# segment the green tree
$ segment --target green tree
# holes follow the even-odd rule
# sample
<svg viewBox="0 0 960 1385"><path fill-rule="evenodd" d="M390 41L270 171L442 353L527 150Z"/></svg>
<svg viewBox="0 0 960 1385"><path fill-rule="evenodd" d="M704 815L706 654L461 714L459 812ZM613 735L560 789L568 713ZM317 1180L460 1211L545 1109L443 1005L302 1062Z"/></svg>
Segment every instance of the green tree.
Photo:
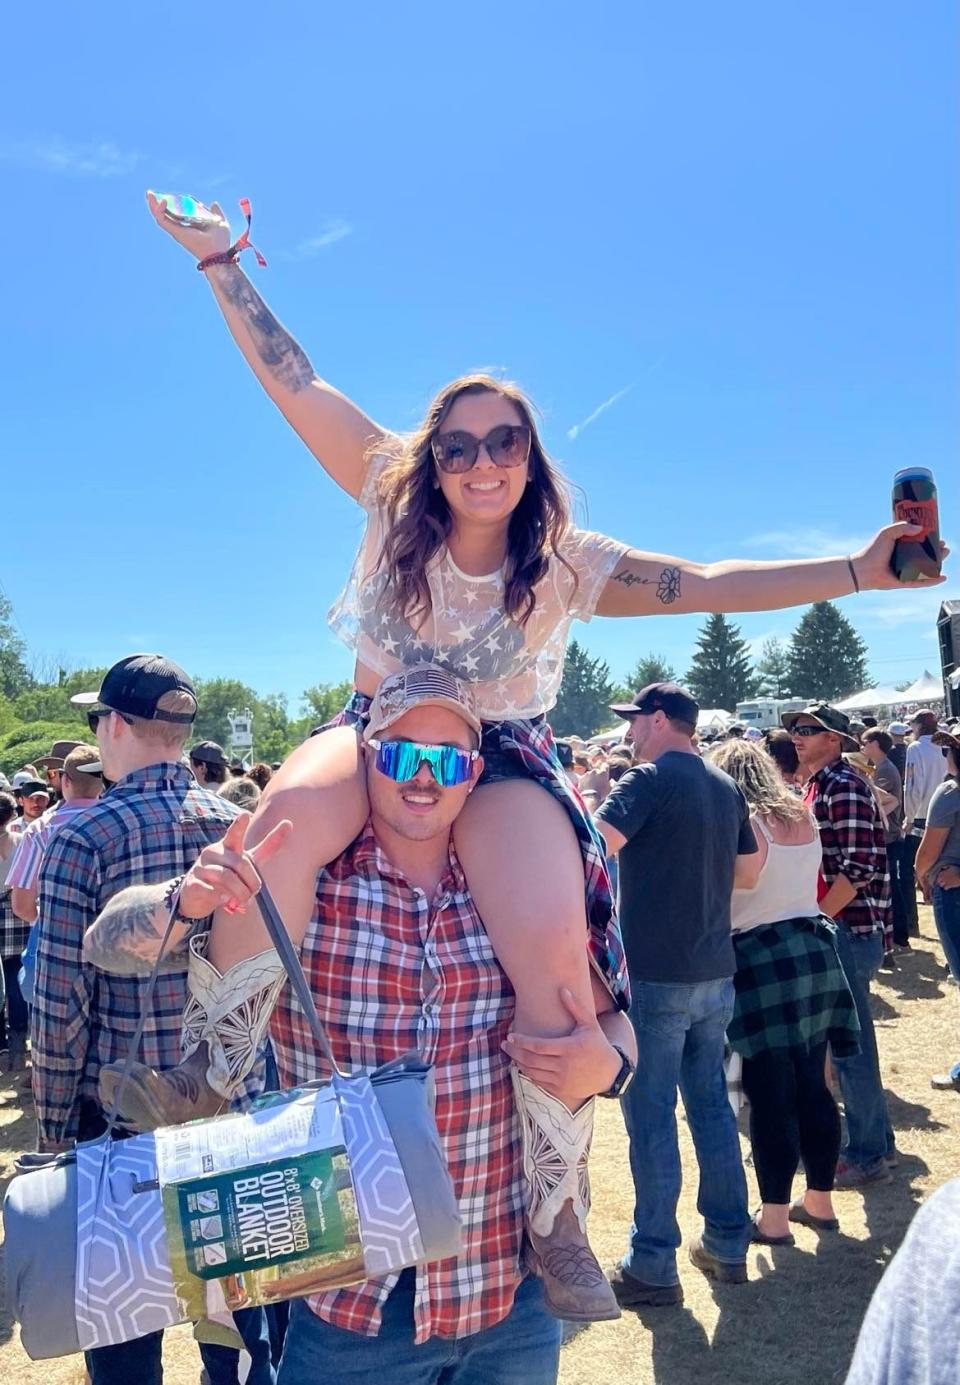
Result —
<svg viewBox="0 0 960 1385"><path fill-rule="evenodd" d="M758 692L775 698L786 698L791 696L789 673L789 648L778 638L774 637L764 642L756 670L758 677Z"/></svg>
<svg viewBox="0 0 960 1385"><path fill-rule="evenodd" d="M26 649L24 642L16 632L13 622L13 608L7 597L0 590L0 693L12 700L32 685L33 680L24 660Z"/></svg>
<svg viewBox="0 0 960 1385"><path fill-rule="evenodd" d="M676 672L663 656L652 652L639 658L632 670L628 672L623 682L614 689L614 701L629 701L637 691L652 683L676 681Z"/></svg>
<svg viewBox="0 0 960 1385"><path fill-rule="evenodd" d="M0 770L9 777L27 764L35 762L36 758L49 754L53 742L61 739L78 740L83 739L81 729L74 723L37 721L28 724L20 723L0 737ZM86 736L87 741L92 741L92 737Z"/></svg>
<svg viewBox="0 0 960 1385"><path fill-rule="evenodd" d="M816 603L805 612L792 636L788 660L788 680L793 695L799 697L831 699L842 698L869 685L866 664L867 648L852 625L833 603L825 601Z"/></svg>
<svg viewBox="0 0 960 1385"><path fill-rule="evenodd" d="M236 679L216 678L204 680L194 680L198 703L198 711L190 741L213 740L229 750L230 728L228 713L249 710L253 713L259 700L255 691ZM257 727L255 717L254 722L254 738L256 743Z"/></svg>
<svg viewBox="0 0 960 1385"><path fill-rule="evenodd" d="M583 647L574 639L569 643L563 677L557 703L550 715L550 721L555 733L561 736L576 734L582 737L589 737L613 720L608 704L615 699L608 665L599 658L591 658Z"/></svg>
<svg viewBox="0 0 960 1385"><path fill-rule="evenodd" d="M254 753L257 759L272 763L285 759L293 747L290 733L291 725L287 710L287 699L281 694L269 694L262 698L258 698L254 707Z"/></svg>
<svg viewBox="0 0 960 1385"><path fill-rule="evenodd" d="M311 729L330 720L343 708L350 697L354 687L350 680L334 684L321 683L307 688L302 695L302 715L309 720Z"/></svg>
<svg viewBox="0 0 960 1385"><path fill-rule="evenodd" d="M748 645L741 635L740 628L731 622L720 612L709 616L700 632L686 684L703 707L733 710L738 702L752 696L756 687L756 677L750 665Z"/></svg>

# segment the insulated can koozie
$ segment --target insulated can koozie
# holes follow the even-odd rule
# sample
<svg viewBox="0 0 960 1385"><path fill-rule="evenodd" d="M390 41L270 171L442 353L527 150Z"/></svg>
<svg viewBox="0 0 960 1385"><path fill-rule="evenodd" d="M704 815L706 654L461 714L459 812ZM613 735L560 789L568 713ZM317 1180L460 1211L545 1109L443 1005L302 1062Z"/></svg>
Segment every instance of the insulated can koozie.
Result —
<svg viewBox="0 0 960 1385"><path fill-rule="evenodd" d="M893 496L893 516L895 520L921 525L923 533L899 539L895 546L891 561L892 570L900 581L913 581L940 576L941 566L940 543L937 492L931 470L914 466L897 472L894 479Z"/></svg>

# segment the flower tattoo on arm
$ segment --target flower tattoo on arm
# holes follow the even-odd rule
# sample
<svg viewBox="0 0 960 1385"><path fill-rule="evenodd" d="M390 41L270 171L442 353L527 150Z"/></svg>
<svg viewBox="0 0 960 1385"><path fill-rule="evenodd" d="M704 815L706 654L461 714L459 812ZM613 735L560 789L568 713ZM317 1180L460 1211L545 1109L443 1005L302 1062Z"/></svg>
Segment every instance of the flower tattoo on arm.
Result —
<svg viewBox="0 0 960 1385"><path fill-rule="evenodd" d="M657 597L662 604L669 605L679 599L681 592L681 571L679 567L665 567L661 572L657 587Z"/></svg>
<svg viewBox="0 0 960 1385"><path fill-rule="evenodd" d="M659 601L665 605L673 604L681 596L681 568L674 566L667 566L662 569L656 582L656 594ZM615 574L613 580L629 588L639 584L651 586L655 584L653 578L642 576L630 570L625 570Z"/></svg>

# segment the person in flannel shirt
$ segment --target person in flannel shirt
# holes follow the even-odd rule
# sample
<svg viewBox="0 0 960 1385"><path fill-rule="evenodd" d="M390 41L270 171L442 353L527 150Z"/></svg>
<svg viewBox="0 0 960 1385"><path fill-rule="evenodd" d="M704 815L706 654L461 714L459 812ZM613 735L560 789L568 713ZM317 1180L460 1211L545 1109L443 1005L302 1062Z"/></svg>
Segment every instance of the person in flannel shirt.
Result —
<svg viewBox="0 0 960 1385"><path fill-rule="evenodd" d="M301 949L302 965L339 1065L348 1070L379 1065L415 1049L435 1067L437 1125L460 1205L464 1241L458 1256L334 1291L316 1292L294 1303L279 1380L452 1380L455 1362L470 1380L546 1382L556 1379L560 1327L544 1306L544 1284L525 1276L521 1262L526 1178L537 1180L551 1215L568 1218L576 1175L557 1170L546 1138L560 1105L549 1092L570 1090L586 1114L596 1093L618 1094L637 1057L632 1027L603 986L587 1011L566 995L573 1035L545 1041L518 1032L511 986L494 953L460 866L451 830L482 777L481 728L468 688L443 669L414 668L384 679L372 704L363 743L371 815L352 845L311 878L312 914ZM180 886L174 937L180 949L195 930L188 920L226 906L245 907L262 876L282 914L297 900L301 877L309 868L295 849L300 836L315 829L325 801L319 793L297 805L298 820L281 822L245 856L242 824L204 853ZM153 965L167 921L172 882L115 896L88 935L86 957L109 970ZM330 1075L289 988L283 990L273 1021L272 1036L282 1086L293 1087ZM519 1123L511 1089L511 1058L543 1088L536 1104L541 1133ZM188 944L198 964L206 967L206 932ZM581 1177L590 1119L580 1125L578 1162Z"/></svg>
<svg viewBox="0 0 960 1385"><path fill-rule="evenodd" d="M822 702L781 717L796 746L801 769L807 778L805 801L818 821L823 855L818 895L821 911L836 922L838 953L855 1002L860 1029L860 1052L849 1055L832 1055L844 1100L846 1143L837 1166L835 1187L848 1188L889 1180L897 1156L881 1076L869 991L892 935L890 883L883 822L871 787L843 760L843 753L859 749L844 713Z"/></svg>
<svg viewBox="0 0 960 1385"><path fill-rule="evenodd" d="M579 796L562 773L546 718L559 692L569 631L573 619L770 609L899 585L889 566L894 543L911 526L887 525L860 553L831 559L762 563L739 560L706 564L644 551L573 525L568 490L542 445L532 405L517 387L485 373L460 377L436 394L421 425L405 439L378 424L317 373L303 350L283 328L236 262L247 236L232 245L229 224L215 203L208 218L186 224L163 199L147 194L155 222L198 260L237 345L268 394L335 482L360 503L368 522L349 580L330 613L333 631L356 652L355 695L336 725L293 754L267 788L253 835L270 830L304 791L322 791L328 802L321 829L305 847L315 867L333 860L356 835L368 815L358 738L379 680L404 667L426 662L442 666L472 685L484 731L485 778L457 823L457 849L494 948L517 994L518 1014L525 1031L549 1037L568 1033L571 1019L558 997L566 987L587 1007L594 977L608 978L615 1003L626 1009L629 992L602 841ZM570 1255L564 1230L555 1231L565 1253L557 1255L537 1188L531 1188L529 1209L540 1270L565 1303L577 1283L585 1317L615 1316L616 1301L584 1236L580 1256ZM250 975L264 976L269 938L259 921L248 918L242 927L214 928L208 961L219 973L218 1010L248 992ZM162 1122L217 1110L226 1092L207 1058L216 1041L208 1034L188 1056L185 1083L159 1078L147 1103ZM309 890L286 919L294 942L301 941L309 919ZM568 1110L566 1137L557 1136L556 1155L579 1146L580 1112ZM524 1120L534 1120L522 1082L517 1090ZM263 1005L275 988L264 981Z"/></svg>

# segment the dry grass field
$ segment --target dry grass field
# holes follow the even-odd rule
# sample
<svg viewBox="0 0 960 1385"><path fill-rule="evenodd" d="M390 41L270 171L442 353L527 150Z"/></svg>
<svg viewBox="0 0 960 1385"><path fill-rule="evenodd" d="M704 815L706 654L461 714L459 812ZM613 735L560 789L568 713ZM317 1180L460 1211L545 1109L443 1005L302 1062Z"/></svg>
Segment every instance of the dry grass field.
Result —
<svg viewBox="0 0 960 1385"><path fill-rule="evenodd" d="M712 1288L685 1259L680 1260L685 1306L625 1314L620 1322L595 1326L573 1333L562 1351L561 1385L755 1385L830 1385L844 1380L860 1320L880 1274L898 1246L919 1202L960 1170L960 1095L931 1091L929 1076L960 1054L960 1010L956 988L947 982L929 909L921 910L922 935L894 974L880 973L875 1006L882 1064L902 1161L891 1183L861 1192L838 1193L841 1234L821 1237L797 1227L797 1246L790 1249L755 1248L749 1256L750 1281L746 1286ZM632 1197L621 1118L615 1106L601 1109L592 1164L595 1200L591 1238L605 1264L613 1263L622 1251L631 1216ZM79 1359L32 1364L21 1351L16 1326L0 1315L0 1380L5 1385L80 1385L85 1376ZM13 1091L0 1087L0 1177L5 1187L16 1152L32 1145L32 1120ZM200 1361L188 1328L167 1334L165 1378L169 1385L197 1385ZM685 1124L680 1120L685 1182L679 1218L686 1237L697 1235L696 1166Z"/></svg>

